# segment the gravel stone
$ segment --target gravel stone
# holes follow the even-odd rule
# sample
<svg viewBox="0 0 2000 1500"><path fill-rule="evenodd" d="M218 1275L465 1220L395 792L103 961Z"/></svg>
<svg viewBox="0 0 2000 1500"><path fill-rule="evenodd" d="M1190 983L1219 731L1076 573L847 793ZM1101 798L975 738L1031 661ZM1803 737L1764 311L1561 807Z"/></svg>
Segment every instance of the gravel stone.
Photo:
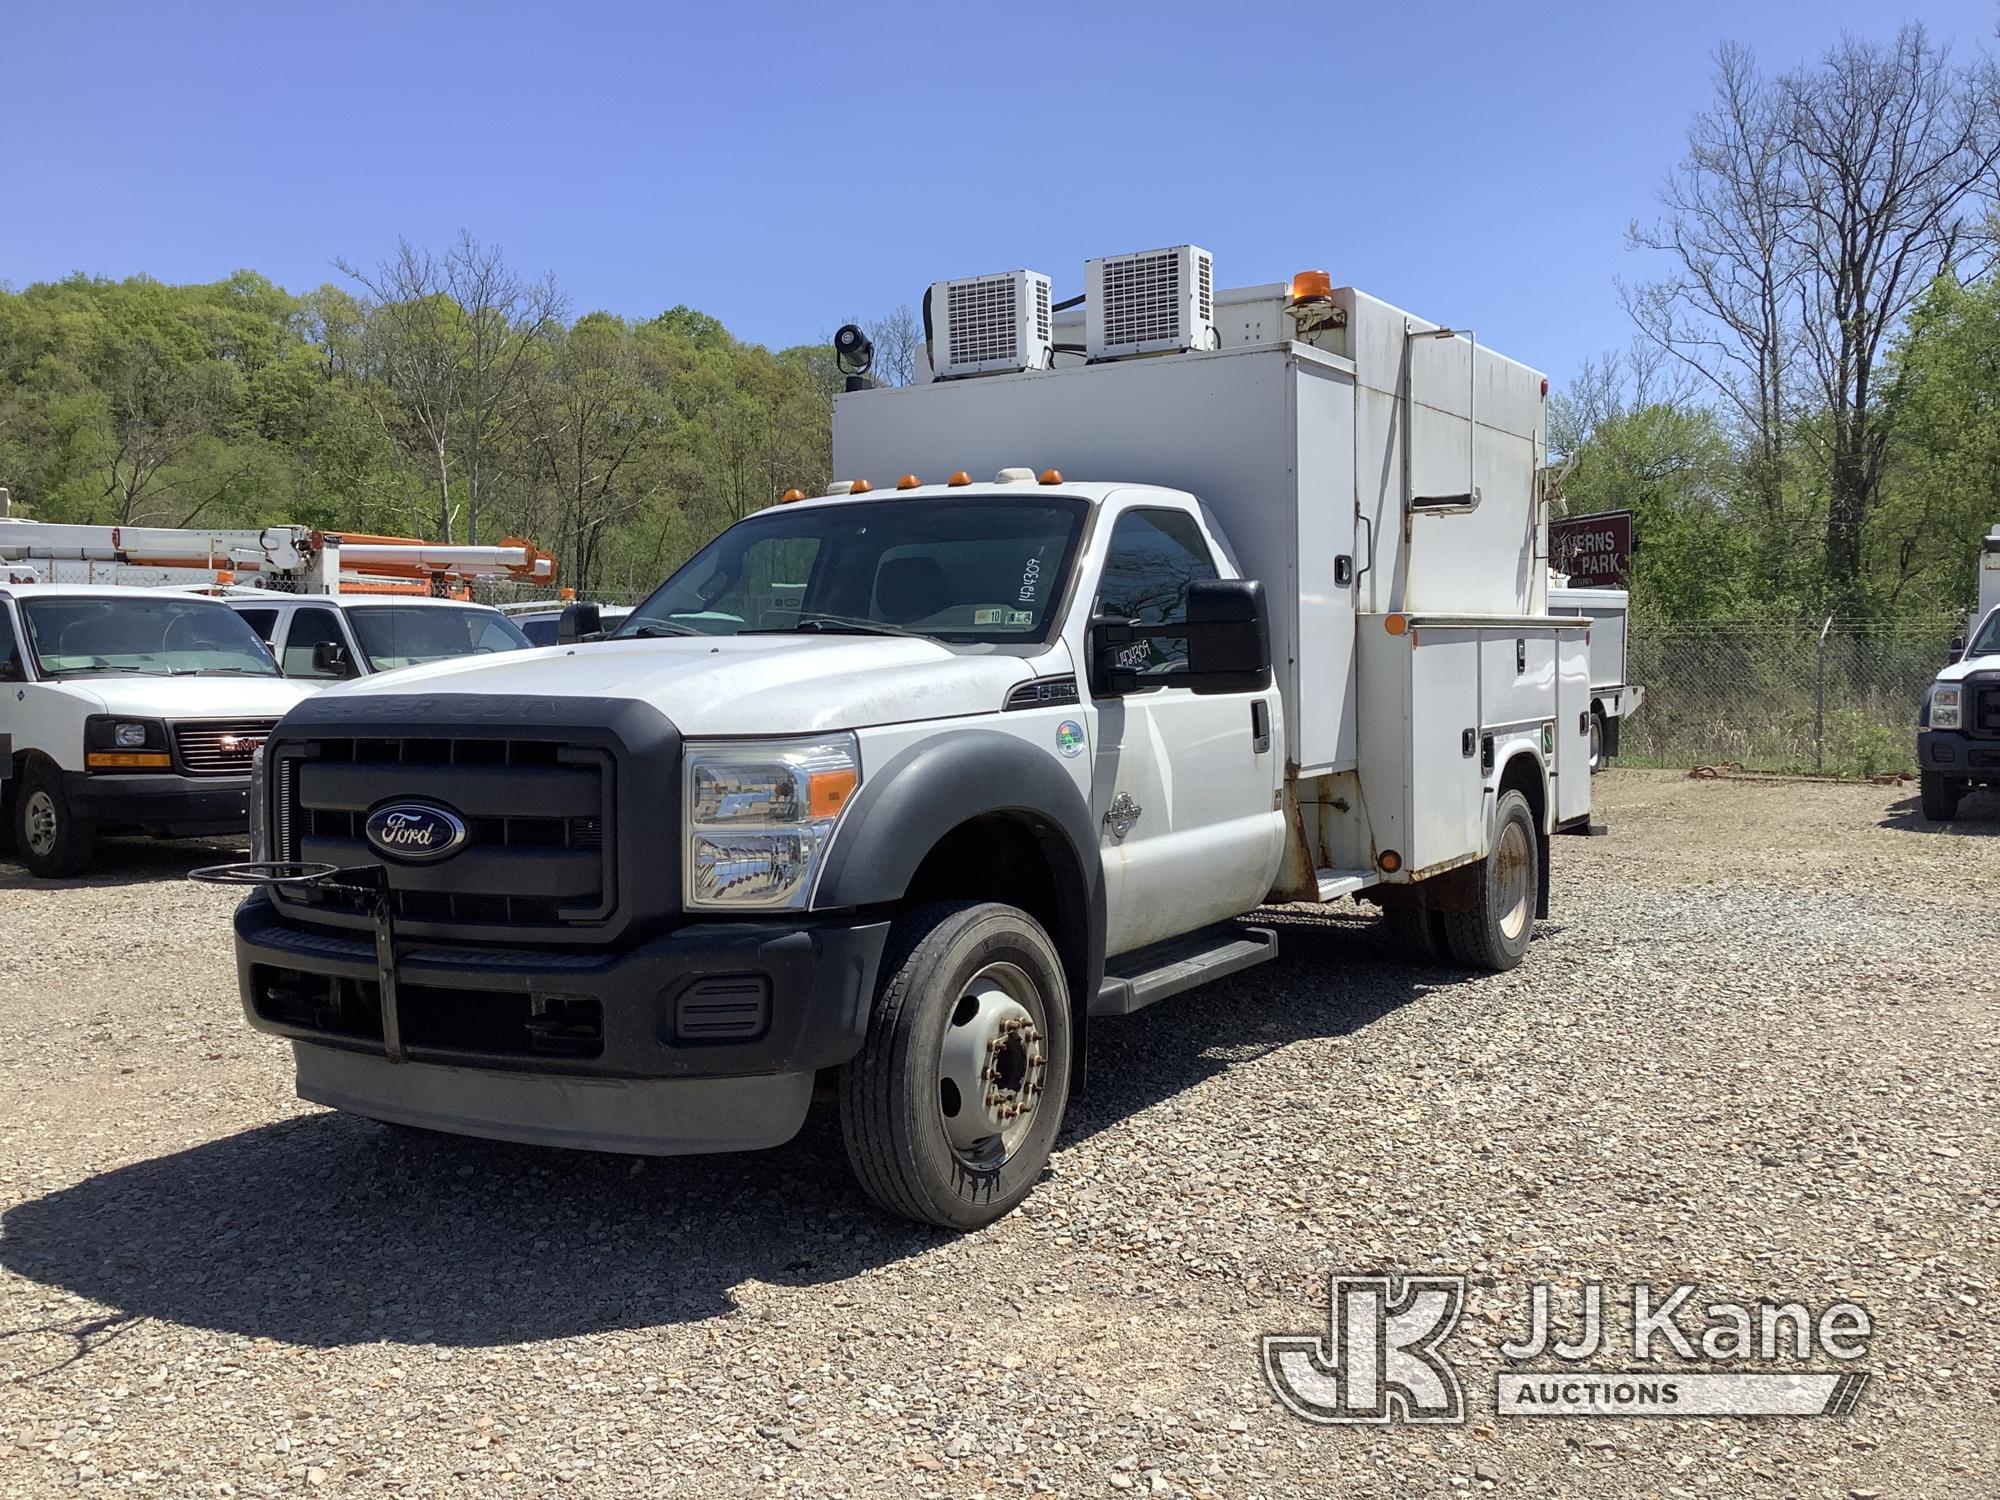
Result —
<svg viewBox="0 0 2000 1500"><path fill-rule="evenodd" d="M862 1205L823 1115L794 1143L765 1153L638 1162L396 1132L297 1102L284 1046L245 1028L235 994L226 894L179 878L225 852L206 845L109 844L93 877L43 884L0 861L0 1496L571 1496L1350 1495L1988 1497L2000 1491L2000 1359L1993 1342L2000 1264L2000 798L1972 797L1948 832L1924 824L1906 788L1608 772L1595 783L1610 838L1557 840L1552 911L1523 967L1498 977L1404 964L1368 907L1281 910L1278 961L1092 1032L1091 1091L1075 1105L1047 1178L1017 1214L966 1238L882 1220ZM1699 1282L1704 1298L1858 1299L1877 1324L1859 1409L1840 1420L1516 1420L1493 1413L1497 1345L1521 1330L1531 1282ZM1467 1274L1468 1309L1448 1346L1471 1405L1466 1427L1311 1427L1285 1414L1262 1384L1256 1336L1324 1328L1326 1275L1385 1269Z"/></svg>

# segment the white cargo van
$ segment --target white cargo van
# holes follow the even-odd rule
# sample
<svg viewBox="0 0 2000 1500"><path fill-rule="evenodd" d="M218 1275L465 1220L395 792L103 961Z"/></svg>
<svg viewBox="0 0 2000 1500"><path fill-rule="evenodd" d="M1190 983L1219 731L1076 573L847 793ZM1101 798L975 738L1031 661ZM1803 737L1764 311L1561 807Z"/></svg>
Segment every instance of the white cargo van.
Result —
<svg viewBox="0 0 2000 1500"><path fill-rule="evenodd" d="M459 657L527 649L533 644L516 623L496 608L465 601L396 594L287 594L258 590L231 590L223 598L268 643L286 678L322 683Z"/></svg>
<svg viewBox="0 0 2000 1500"><path fill-rule="evenodd" d="M99 833L132 830L179 837L245 830L252 756L278 719L308 691L282 680L267 650L234 612L213 601L159 589L31 583L0 585L0 734L9 741L8 816L17 857L37 876L73 875L89 864Z"/></svg>
<svg viewBox="0 0 2000 1500"><path fill-rule="evenodd" d="M964 1229L1004 1214L1039 1179L1099 1025L1275 955L1276 933L1245 918L1265 902L1371 900L1385 907L1412 954L1492 971L1522 962L1547 901L1551 835L1590 824L1588 623L1549 612L1543 472L1546 381L1535 371L1320 275L1217 292L1207 254L1186 246L1089 264L1087 307L1065 319L1034 272L938 283L926 298L930 380L901 390L867 388L865 338L845 328L836 346L854 387L835 403L835 490L756 513L709 543L601 644L437 664L330 688L292 712L273 735L264 768L261 891L236 914L239 977L249 1024L291 1040L303 1097L385 1121L546 1144L655 1154L772 1146L798 1131L818 1081L835 1085L848 1157L865 1192L893 1213Z"/></svg>

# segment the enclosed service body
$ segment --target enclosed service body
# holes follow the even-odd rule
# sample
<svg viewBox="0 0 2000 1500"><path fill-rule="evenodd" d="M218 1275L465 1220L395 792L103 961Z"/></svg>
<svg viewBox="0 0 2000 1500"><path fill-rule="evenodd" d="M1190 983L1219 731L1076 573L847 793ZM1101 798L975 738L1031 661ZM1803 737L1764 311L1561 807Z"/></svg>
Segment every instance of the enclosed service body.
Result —
<svg viewBox="0 0 2000 1500"><path fill-rule="evenodd" d="M383 1120L532 1142L638 1152L752 1149L794 1134L818 1085L835 1084L847 1153L864 1191L891 1212L963 1229L1005 1213L1041 1175L1096 1024L1274 956L1276 932L1241 920L1264 902L1364 897L1383 905L1412 956L1500 970L1523 961L1547 895L1550 834L1589 824L1587 621L1548 611L1541 480L1545 383L1536 372L1321 277L1217 292L1207 252L1184 246L1090 262L1084 312L1055 310L1047 277L1026 271L937 284L925 299L931 381L901 390L868 388L865 333L843 328L835 352L855 385L834 409L835 485L821 497L794 495L722 532L604 640L425 666L329 688L285 718L266 747L260 841L274 883L236 915L239 974L250 1023L292 1041L304 1097Z"/></svg>

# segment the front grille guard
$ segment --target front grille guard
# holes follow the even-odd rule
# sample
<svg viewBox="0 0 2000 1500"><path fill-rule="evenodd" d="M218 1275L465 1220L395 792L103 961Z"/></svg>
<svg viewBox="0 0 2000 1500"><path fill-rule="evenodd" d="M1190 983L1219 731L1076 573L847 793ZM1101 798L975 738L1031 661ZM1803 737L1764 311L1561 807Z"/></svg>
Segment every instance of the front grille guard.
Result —
<svg viewBox="0 0 2000 1500"><path fill-rule="evenodd" d="M378 865L343 867L329 864L293 861L244 861L196 868L187 877L200 883L265 889L306 887L351 898L368 913L372 921L384 1047L389 1061L397 1064L408 1060L401 1033L398 985L398 960L393 897L387 867Z"/></svg>

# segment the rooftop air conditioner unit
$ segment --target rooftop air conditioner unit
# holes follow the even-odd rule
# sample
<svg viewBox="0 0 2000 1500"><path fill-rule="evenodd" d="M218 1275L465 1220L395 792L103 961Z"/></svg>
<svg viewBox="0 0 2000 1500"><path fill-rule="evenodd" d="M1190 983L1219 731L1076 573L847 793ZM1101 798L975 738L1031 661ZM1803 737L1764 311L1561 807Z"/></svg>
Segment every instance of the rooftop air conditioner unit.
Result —
<svg viewBox="0 0 2000 1500"><path fill-rule="evenodd" d="M1046 275L1023 270L934 283L926 296L931 333L930 360L934 379L1046 369L1051 357L1051 282Z"/></svg>
<svg viewBox="0 0 2000 1500"><path fill-rule="evenodd" d="M1086 353L1091 361L1141 354L1219 348L1214 319L1212 257L1208 251L1189 245L1086 261Z"/></svg>

